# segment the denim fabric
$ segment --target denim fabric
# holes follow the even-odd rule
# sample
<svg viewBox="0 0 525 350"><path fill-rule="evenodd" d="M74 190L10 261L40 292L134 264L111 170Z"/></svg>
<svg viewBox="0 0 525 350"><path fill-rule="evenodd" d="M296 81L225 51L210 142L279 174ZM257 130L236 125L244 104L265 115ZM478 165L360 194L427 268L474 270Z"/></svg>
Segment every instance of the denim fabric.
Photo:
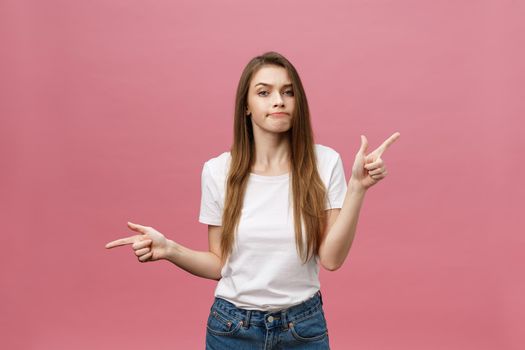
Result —
<svg viewBox="0 0 525 350"><path fill-rule="evenodd" d="M210 309L210 313L207 321L206 342L206 350L286 350L290 349L319 350L330 349L327 325L322 305L323 305L321 292L319 290L313 297L297 305L277 311L248 310L240 308L226 300L216 297Z"/></svg>

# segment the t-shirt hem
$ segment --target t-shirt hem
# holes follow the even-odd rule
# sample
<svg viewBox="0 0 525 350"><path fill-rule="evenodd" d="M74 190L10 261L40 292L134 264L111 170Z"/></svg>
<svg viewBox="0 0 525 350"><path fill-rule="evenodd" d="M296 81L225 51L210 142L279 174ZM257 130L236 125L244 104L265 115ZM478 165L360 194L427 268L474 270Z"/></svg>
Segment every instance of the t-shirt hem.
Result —
<svg viewBox="0 0 525 350"><path fill-rule="evenodd" d="M199 222L205 224L220 226L223 223L219 220L218 220L202 216L199 217Z"/></svg>
<svg viewBox="0 0 525 350"><path fill-rule="evenodd" d="M333 204L327 207L325 207L325 210L335 209L342 208L343 204L343 201L334 203Z"/></svg>

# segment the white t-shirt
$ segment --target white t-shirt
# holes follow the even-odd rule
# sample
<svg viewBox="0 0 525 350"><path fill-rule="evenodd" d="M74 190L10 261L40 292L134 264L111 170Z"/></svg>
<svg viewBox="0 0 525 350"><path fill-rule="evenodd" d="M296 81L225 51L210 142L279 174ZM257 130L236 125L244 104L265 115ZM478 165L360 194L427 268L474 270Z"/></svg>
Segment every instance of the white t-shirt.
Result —
<svg viewBox="0 0 525 350"><path fill-rule="evenodd" d="M291 188L289 185L290 173L276 176L264 176L251 173L247 186L237 234L232 252L221 271L222 277L219 281L215 290L215 296L228 300L239 308L268 311L280 310L300 303L314 295L320 288L318 255L302 266L296 249ZM202 192L199 221L204 224L221 226L226 184L231 157L230 152L225 152L205 162L202 172ZM327 189L327 200L325 208L341 208L347 190L347 186L341 157L336 151L329 147L317 144L315 146L319 174Z"/></svg>

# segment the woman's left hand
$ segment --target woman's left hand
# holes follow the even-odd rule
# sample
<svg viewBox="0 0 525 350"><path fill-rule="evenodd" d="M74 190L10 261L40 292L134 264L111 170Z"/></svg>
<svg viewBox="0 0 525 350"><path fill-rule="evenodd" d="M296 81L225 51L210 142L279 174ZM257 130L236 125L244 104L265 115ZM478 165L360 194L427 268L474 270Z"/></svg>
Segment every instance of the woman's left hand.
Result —
<svg viewBox="0 0 525 350"><path fill-rule="evenodd" d="M399 138L400 133L396 132L385 141L376 149L367 155L366 152L368 146L368 142L365 136L361 134L361 146L357 154L353 165L351 178L349 182L361 189L366 190L377 183L387 175L385 164L381 156L391 144Z"/></svg>

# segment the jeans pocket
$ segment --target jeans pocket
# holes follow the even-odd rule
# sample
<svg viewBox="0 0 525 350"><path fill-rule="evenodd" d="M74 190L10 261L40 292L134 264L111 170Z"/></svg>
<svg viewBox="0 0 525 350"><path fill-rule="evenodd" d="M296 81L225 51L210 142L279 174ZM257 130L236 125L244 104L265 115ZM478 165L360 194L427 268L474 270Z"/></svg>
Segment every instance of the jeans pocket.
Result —
<svg viewBox="0 0 525 350"><path fill-rule="evenodd" d="M300 341L305 342L317 341L325 338L328 333L326 321L323 311L320 309L313 314L305 318L289 322L289 326L291 333L295 339Z"/></svg>
<svg viewBox="0 0 525 350"><path fill-rule="evenodd" d="M207 322L207 330L211 333L217 335L221 335L225 336L234 334L240 329L242 325L242 321L237 322L233 319L220 312L215 308L211 308L209 316Z"/></svg>

